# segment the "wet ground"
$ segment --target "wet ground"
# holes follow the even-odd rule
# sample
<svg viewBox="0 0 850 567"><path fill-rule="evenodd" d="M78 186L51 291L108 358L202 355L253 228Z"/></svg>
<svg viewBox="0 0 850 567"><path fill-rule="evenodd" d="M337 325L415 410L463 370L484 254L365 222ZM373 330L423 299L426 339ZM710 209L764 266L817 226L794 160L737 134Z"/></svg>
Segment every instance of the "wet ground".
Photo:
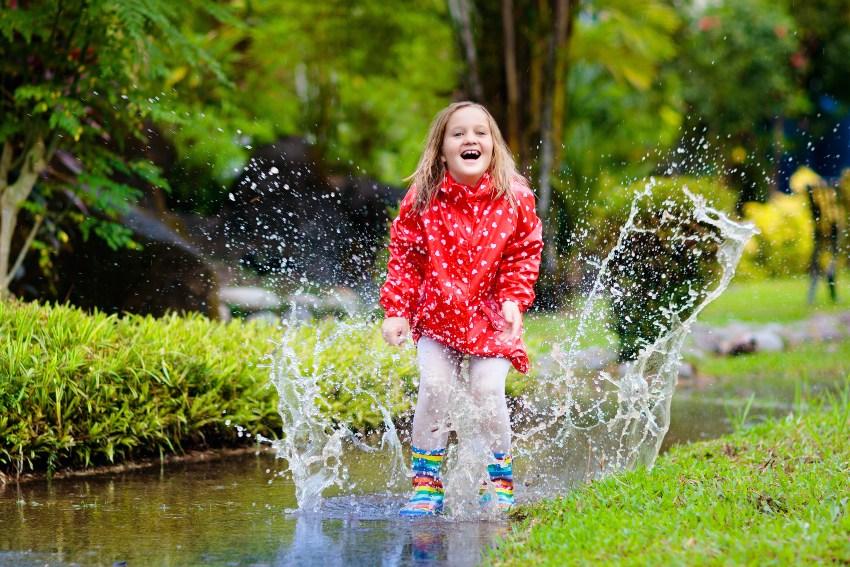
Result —
<svg viewBox="0 0 850 567"><path fill-rule="evenodd" d="M511 528L506 521L402 520L396 514L404 496L378 495L376 483L370 481L369 459L359 459L350 474L363 479L360 495L328 497L320 513L300 514L289 511L295 507L294 488L289 478L275 474L283 467L267 452L208 462L177 465L115 475L29 483L0 490L0 565L113 565L226 565L230 566L297 565L465 566L478 564L482 553ZM686 394L674 397L670 430L664 445L719 436L730 429L729 420L741 407L737 403ZM752 408L750 420L783 411L779 408Z"/></svg>

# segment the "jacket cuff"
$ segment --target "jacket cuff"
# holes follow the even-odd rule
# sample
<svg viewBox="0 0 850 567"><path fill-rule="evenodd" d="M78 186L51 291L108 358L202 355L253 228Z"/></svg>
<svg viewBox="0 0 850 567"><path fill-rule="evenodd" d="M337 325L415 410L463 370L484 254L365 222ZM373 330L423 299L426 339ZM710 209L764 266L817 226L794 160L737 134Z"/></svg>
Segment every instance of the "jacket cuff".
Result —
<svg viewBox="0 0 850 567"><path fill-rule="evenodd" d="M509 294L501 294L496 297L499 303L499 308L506 301L510 301L515 303L519 307L520 312L525 313L530 306L533 301L527 301L527 298L520 298L513 296Z"/></svg>
<svg viewBox="0 0 850 567"><path fill-rule="evenodd" d="M410 315L409 310L401 309L403 308L389 308L385 309L385 318L396 317L402 317L410 321Z"/></svg>

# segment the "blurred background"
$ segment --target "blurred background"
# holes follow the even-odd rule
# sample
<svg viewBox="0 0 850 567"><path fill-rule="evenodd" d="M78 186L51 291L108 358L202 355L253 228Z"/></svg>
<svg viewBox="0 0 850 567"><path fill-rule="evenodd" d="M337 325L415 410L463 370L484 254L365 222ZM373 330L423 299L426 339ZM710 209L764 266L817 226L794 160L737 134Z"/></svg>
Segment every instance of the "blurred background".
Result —
<svg viewBox="0 0 850 567"><path fill-rule="evenodd" d="M588 280L588 260L609 251L636 192L651 178L675 192L686 186L736 217L754 222L762 232L749 245L737 278L747 281L807 275L817 263L816 276L844 268L848 185L841 178L850 161L850 2L843 0L499 0L342 1L260 0L206 1L4 0L0 22L0 207L0 293L28 300L55 300L111 312L151 313L199 311L213 318L301 310L305 316L373 308L383 273L388 223L416 165L431 118L451 100L476 99L492 111L537 196L547 240L537 308L560 309Z"/></svg>

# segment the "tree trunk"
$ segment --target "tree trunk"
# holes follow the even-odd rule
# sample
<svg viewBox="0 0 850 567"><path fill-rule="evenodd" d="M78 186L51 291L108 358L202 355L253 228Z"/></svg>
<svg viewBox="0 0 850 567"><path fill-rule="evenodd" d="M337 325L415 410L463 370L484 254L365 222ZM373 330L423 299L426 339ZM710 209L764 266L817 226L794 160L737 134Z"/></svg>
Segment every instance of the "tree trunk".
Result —
<svg viewBox="0 0 850 567"><path fill-rule="evenodd" d="M551 34L545 63L543 101L540 128L540 154L538 174L538 214L544 222L544 246L542 267L544 272L551 274L556 270L557 253L555 244L556 220L551 214L552 194L551 175L556 166L556 156L560 155L560 139L554 136L560 136L562 126L555 124L555 109L560 109L559 114L563 115L563 99L565 95L565 88L563 83L567 78L557 73L564 68L567 55L572 5L570 0L557 0L554 18L554 28Z"/></svg>
<svg viewBox="0 0 850 567"><path fill-rule="evenodd" d="M509 147L514 154L520 156L520 146L519 87L517 68L513 0L501 0L504 46L504 53L507 99L507 139Z"/></svg>
<svg viewBox="0 0 850 567"><path fill-rule="evenodd" d="M458 30L461 44L466 63L467 82L470 98L478 102L484 102L484 95L479 70L477 54L471 22L471 9L469 0L448 0L449 7L451 16Z"/></svg>
<svg viewBox="0 0 850 567"><path fill-rule="evenodd" d="M8 181L10 173L9 166L11 159L12 147L10 143L4 144L3 153L0 159L0 300L7 299L10 295L9 288L13 275L10 270L11 244L17 222L18 211L29 196L39 176L46 168L45 146L42 138L38 138L28 150L17 179L13 184L9 185ZM24 243L24 249L19 252L19 256L26 253L27 243ZM26 242L31 243L32 239L28 238Z"/></svg>

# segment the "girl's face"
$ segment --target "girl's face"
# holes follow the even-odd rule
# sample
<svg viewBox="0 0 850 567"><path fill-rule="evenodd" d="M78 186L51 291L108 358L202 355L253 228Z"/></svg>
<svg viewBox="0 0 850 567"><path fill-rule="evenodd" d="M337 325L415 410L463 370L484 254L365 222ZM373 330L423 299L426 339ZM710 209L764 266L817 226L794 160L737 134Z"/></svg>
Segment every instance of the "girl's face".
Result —
<svg viewBox="0 0 850 567"><path fill-rule="evenodd" d="M449 118L443 139L441 158L454 180L465 185L474 186L482 176L489 168L493 155L493 140L487 115L480 108L469 106L455 111Z"/></svg>

